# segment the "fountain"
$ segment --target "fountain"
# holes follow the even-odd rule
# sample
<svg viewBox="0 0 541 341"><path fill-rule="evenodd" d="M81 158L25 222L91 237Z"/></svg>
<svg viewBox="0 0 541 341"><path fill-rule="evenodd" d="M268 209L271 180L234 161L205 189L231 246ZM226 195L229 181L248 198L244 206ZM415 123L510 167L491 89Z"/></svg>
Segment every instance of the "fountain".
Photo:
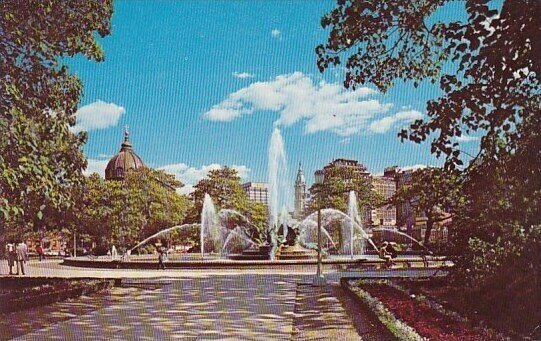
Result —
<svg viewBox="0 0 541 341"><path fill-rule="evenodd" d="M349 251L350 257L353 258L355 253L360 254L360 255L364 254L364 237L357 238L354 232L354 222L358 225L363 232L362 222L359 216L358 203L355 191L349 191L348 204L348 215L351 219L346 222L348 223L343 224L343 236L348 236L349 242L348 244L342 243L350 249L348 250L344 246L344 255ZM358 239L359 243L356 245L354 241ZM355 250L355 246L358 246L358 250Z"/></svg>
<svg viewBox="0 0 541 341"><path fill-rule="evenodd" d="M328 232L324 226L329 226L332 221L340 221L344 223L348 226L348 232L352 226L355 233L356 230L360 234L360 238L367 240L374 250L378 251L378 249L370 237L360 224L351 218L350 216L339 210L327 208L321 210L322 231L324 235L328 236L328 239L334 244L336 244L332 240ZM310 224L317 226L316 222L318 212L314 212L307 216L303 221L298 224L301 226L306 226Z"/></svg>
<svg viewBox="0 0 541 341"><path fill-rule="evenodd" d="M250 238L254 226L248 217L232 209L217 210L209 193L204 195L200 223L178 225L159 231L140 242L128 251L129 253L152 240L178 230L190 228L199 228L200 253L179 255L176 260L178 267L189 267L224 266L235 264L241 266L254 266L279 264L278 260L289 260L294 264L314 264L317 257L317 221L318 212L313 212L299 222L292 219L289 213L286 198L289 198L286 152L280 129L276 127L271 136L268 147L268 189L269 193L268 220L266 232L266 240L256 242ZM365 254L365 248L370 245L376 252L379 250L363 227L362 220L359 214L358 200L354 191L349 192L347 214L341 211L327 208L321 210L321 231L327 247L323 246L323 255L328 258L325 262L333 264L355 263L367 261L353 258ZM150 267L154 267L153 258L138 255L133 261L124 262L127 267L135 267L148 263ZM329 232L332 227L339 228L342 239L339 247ZM384 228L383 230L401 235L422 246L419 242L410 236L396 230ZM340 256L329 256L329 249L342 252Z"/></svg>
<svg viewBox="0 0 541 341"><path fill-rule="evenodd" d="M204 197L203 206L201 216L200 244L201 250L201 257L204 257L205 251L205 244L206 242L205 237L208 237L209 241L212 246L212 251L216 252L221 250L222 233L215 207L213 203L212 199L207 192Z"/></svg>
<svg viewBox="0 0 541 341"><path fill-rule="evenodd" d="M184 229L190 227L198 227L201 225L199 224L184 224L182 225L177 225L160 231L146 238L142 241L135 245L135 246L128 250L131 253L138 248L143 245L156 238L167 234L174 231Z"/></svg>
<svg viewBox="0 0 541 341"><path fill-rule="evenodd" d="M278 246L278 235L277 235L280 217L279 209L287 204L283 201L287 196L288 191L287 180L287 165L285 148L283 139L279 128L275 127L269 142L268 153L268 183L269 201L268 212L269 214L268 233L271 250L270 256L273 260Z"/></svg>

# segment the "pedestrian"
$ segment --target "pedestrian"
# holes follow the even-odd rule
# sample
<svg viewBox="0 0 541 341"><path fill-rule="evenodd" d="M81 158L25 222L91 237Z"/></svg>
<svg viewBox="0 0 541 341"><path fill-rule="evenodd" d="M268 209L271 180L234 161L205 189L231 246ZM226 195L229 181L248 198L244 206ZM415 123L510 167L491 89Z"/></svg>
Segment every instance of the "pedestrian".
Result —
<svg viewBox="0 0 541 341"><path fill-rule="evenodd" d="M386 268L390 268L392 265L392 258L391 254L388 249L389 243L386 241L384 241L380 249L379 250L379 256L380 258L385 260L385 264Z"/></svg>
<svg viewBox="0 0 541 341"><path fill-rule="evenodd" d="M112 260L116 260L118 255L118 252L114 244L111 249L111 254Z"/></svg>
<svg viewBox="0 0 541 341"><path fill-rule="evenodd" d="M11 242L8 242L7 246L6 244L6 254L8 262L9 270L9 275L13 275L13 266L15 265L16 255L15 244Z"/></svg>
<svg viewBox="0 0 541 341"><path fill-rule="evenodd" d="M22 241L17 245L16 249L17 263L17 275L19 275L19 268L21 271L23 276L24 275L25 275L24 265L28 259L28 248L24 241Z"/></svg>
<svg viewBox="0 0 541 341"><path fill-rule="evenodd" d="M45 259L44 251L41 245L39 245L36 247L36 251L39 257L39 259L41 262L44 258Z"/></svg>
<svg viewBox="0 0 541 341"><path fill-rule="evenodd" d="M163 269L161 270L165 270L164 261L165 257L165 253L164 253L163 249L160 248L158 251L159 252L158 259L158 270Z"/></svg>

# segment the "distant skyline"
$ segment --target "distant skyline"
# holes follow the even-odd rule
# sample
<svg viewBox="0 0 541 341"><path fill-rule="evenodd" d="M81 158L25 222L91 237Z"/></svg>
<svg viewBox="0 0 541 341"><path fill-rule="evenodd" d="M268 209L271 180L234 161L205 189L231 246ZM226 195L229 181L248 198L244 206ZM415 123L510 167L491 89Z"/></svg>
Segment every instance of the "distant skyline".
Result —
<svg viewBox="0 0 541 341"><path fill-rule="evenodd" d="M137 154L151 167L164 169L174 174L187 185L185 192L210 170L224 164L236 168L244 181L267 181L267 146L274 126L279 126L284 137L289 166L289 177L292 185L298 163L302 162L308 184L313 182L313 172L336 158L351 158L363 163L372 174L379 174L388 166L438 165L442 162L430 155L430 144L401 143L397 137L398 131L414 119L425 117L426 100L437 97L440 92L436 85L424 81L418 88L399 82L384 95L369 84L353 92L342 88L343 70L339 68L320 74L317 69L314 48L325 41L328 33L320 27L321 16L333 8L335 2L321 1L254 1L120 1L116 0L112 34L101 40L106 60L99 64L80 57L67 61L71 68L83 81L84 91L75 131L87 130L90 137L84 149L89 161L88 171L102 173L109 158L119 151L125 123L130 126L130 138ZM475 154L479 142L476 136L461 137L461 149ZM440 18L461 13L463 4L452 4L436 15Z"/></svg>

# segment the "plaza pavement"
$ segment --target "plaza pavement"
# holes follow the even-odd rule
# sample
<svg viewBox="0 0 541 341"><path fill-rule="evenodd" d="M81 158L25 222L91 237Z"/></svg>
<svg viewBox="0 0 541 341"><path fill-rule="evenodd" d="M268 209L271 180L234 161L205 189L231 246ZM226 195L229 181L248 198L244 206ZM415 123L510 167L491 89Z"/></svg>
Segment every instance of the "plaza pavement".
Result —
<svg viewBox="0 0 541 341"><path fill-rule="evenodd" d="M272 273L265 269L236 271L210 270L121 270L76 268L63 266L53 259L42 262L32 261L28 265L27 277L69 277L122 278L122 286L113 288L106 294L72 300L38 308L4 315L0 322L0 339L41 340L170 340L174 339L195 340L383 340L393 339L380 325L373 322L359 306L350 299L337 282L341 276L360 276L361 272L327 272L329 283L324 289L310 286L314 269L272 269ZM390 271L363 271L364 276L383 276L428 275L433 274L433 270L410 272ZM6 262L1 261L0 273L5 274L7 270Z"/></svg>

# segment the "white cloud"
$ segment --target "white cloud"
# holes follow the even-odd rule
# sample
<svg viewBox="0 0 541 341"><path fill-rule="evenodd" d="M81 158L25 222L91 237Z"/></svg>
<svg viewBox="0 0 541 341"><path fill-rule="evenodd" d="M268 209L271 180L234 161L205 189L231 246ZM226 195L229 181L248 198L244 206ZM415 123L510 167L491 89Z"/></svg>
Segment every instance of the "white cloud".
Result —
<svg viewBox="0 0 541 341"><path fill-rule="evenodd" d="M392 103L382 103L377 99L369 97L378 94L376 90L366 87L359 88L354 91L345 90L340 83L315 82L308 76L300 72L296 72L292 74L281 75L269 81L263 82L255 82L235 92L203 114L204 119L224 122L231 121L245 115L249 115L259 112L273 112L280 113L276 125L290 126L298 122L304 122L304 131L309 134L324 131L330 131L342 136L346 136L362 133L384 133L396 124L407 122L423 117L420 112L413 110L403 110L393 115L384 117L392 107Z"/></svg>
<svg viewBox="0 0 541 341"><path fill-rule="evenodd" d="M175 176L180 181L186 186L180 188L179 193L188 194L194 191L194 187L199 181L207 176L208 172L212 170L221 169L222 165L216 164L204 165L200 168L192 167L183 163L176 164L172 164L163 166L158 169L160 169ZM251 170L244 165L234 165L230 167L237 171L241 179L246 179L250 171Z"/></svg>
<svg viewBox="0 0 541 341"><path fill-rule="evenodd" d="M419 164L415 164L417 165L412 165L399 167L400 170L403 171L414 170L423 169L428 167L427 165Z"/></svg>
<svg viewBox="0 0 541 341"><path fill-rule="evenodd" d="M253 78L254 76L253 74L246 72L233 72L232 76L240 79Z"/></svg>
<svg viewBox="0 0 541 341"><path fill-rule="evenodd" d="M87 167L83 172L84 175L88 176L94 173L98 173L103 179L105 176L105 169L109 160L110 159L87 159Z"/></svg>
<svg viewBox="0 0 541 341"><path fill-rule="evenodd" d="M462 135L457 137L456 136L456 141L459 142L463 142L465 143L479 140L479 138L474 136Z"/></svg>
<svg viewBox="0 0 541 341"><path fill-rule="evenodd" d="M104 129L109 127L116 126L120 117L125 113L125 108L112 103L107 103L98 99L97 101L79 108L76 113L77 120L75 126L70 129L74 132L87 131L100 129Z"/></svg>
<svg viewBox="0 0 541 341"><path fill-rule="evenodd" d="M403 124L411 122L417 119L421 119L423 116L421 112L414 110L409 110L407 111L402 111L398 112L394 115L385 117L381 119L373 121L369 127L370 131L374 133L384 133L390 130L394 126L401 123Z"/></svg>
<svg viewBox="0 0 541 341"><path fill-rule="evenodd" d="M280 38L281 36L281 31L277 29L273 29L271 32L271 36L274 38Z"/></svg>

